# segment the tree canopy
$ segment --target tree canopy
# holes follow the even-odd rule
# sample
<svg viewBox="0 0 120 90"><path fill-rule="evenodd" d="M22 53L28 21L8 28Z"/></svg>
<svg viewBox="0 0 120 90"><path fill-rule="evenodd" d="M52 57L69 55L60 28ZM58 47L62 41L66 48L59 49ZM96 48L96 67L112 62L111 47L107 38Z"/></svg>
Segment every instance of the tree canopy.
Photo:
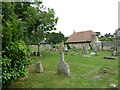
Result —
<svg viewBox="0 0 120 90"><path fill-rule="evenodd" d="M109 34L105 34L100 37L100 40L103 41L111 41L115 40L115 34L111 35L113 34L107 33Z"/></svg>
<svg viewBox="0 0 120 90"><path fill-rule="evenodd" d="M46 36L47 36L46 39L47 39L46 42L49 43L53 43L54 44L59 43L65 40L65 38L63 34L61 32L57 33L54 32L50 33L48 32Z"/></svg>
<svg viewBox="0 0 120 90"><path fill-rule="evenodd" d="M45 33L48 31L56 30L55 26L57 23L58 19L59 18L55 17L55 13L53 9L48 8L44 8L44 6L41 1L38 2L2 2L2 40L2 58L3 56L2 64L3 68L2 71L3 76L2 78L3 82L3 86L5 86L9 84L11 82L17 79L18 77L23 76L26 74L25 68L29 63L30 62L28 50L28 45L35 44L39 44L41 40L45 37Z"/></svg>

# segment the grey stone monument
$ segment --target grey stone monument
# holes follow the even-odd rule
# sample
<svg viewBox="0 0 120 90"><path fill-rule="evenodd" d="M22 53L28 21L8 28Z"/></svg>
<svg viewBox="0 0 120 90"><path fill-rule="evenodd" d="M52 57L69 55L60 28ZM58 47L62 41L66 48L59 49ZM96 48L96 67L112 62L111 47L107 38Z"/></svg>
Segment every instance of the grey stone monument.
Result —
<svg viewBox="0 0 120 90"><path fill-rule="evenodd" d="M44 72L43 71L42 63L39 61L40 62L36 62L36 68L38 73Z"/></svg>
<svg viewBox="0 0 120 90"><path fill-rule="evenodd" d="M94 43L94 47L93 48L94 52L97 52L98 51L97 44L98 43Z"/></svg>
<svg viewBox="0 0 120 90"><path fill-rule="evenodd" d="M113 51L111 55L112 56L118 56L118 55L117 51Z"/></svg>
<svg viewBox="0 0 120 90"><path fill-rule="evenodd" d="M60 74L62 74L66 76L70 76L70 70L68 65L64 60L64 43L61 43L60 46L60 62L58 64L57 68L57 72Z"/></svg>
<svg viewBox="0 0 120 90"><path fill-rule="evenodd" d="M117 46L117 51L120 52L120 28L116 30L116 34Z"/></svg>
<svg viewBox="0 0 120 90"><path fill-rule="evenodd" d="M65 52L69 51L68 50L67 46L66 44L64 50L65 48Z"/></svg>
<svg viewBox="0 0 120 90"><path fill-rule="evenodd" d="M117 45L117 51L119 61L120 59L120 25L119 27L116 31L116 35ZM119 23L120 23L120 22L119 21Z"/></svg>

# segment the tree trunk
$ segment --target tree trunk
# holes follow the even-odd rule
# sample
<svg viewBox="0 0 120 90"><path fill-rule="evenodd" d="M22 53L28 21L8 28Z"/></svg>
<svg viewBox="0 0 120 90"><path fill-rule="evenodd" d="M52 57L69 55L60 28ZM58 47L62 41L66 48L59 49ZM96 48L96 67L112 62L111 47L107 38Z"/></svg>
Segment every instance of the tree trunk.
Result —
<svg viewBox="0 0 120 90"><path fill-rule="evenodd" d="M89 42L90 49L92 50L93 49L91 44Z"/></svg>
<svg viewBox="0 0 120 90"><path fill-rule="evenodd" d="M38 51L37 56L41 56L40 51L40 45L38 45Z"/></svg>

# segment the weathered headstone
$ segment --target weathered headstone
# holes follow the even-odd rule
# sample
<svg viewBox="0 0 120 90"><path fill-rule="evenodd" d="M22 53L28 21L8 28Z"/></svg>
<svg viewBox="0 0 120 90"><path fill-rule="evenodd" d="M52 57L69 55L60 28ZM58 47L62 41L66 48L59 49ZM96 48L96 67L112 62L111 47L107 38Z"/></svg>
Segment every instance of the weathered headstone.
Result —
<svg viewBox="0 0 120 90"><path fill-rule="evenodd" d="M68 65L64 60L64 43L61 43L60 46L60 59L61 59L57 67L57 69L58 73L62 74L66 76L70 76L70 70Z"/></svg>
<svg viewBox="0 0 120 90"><path fill-rule="evenodd" d="M64 48L66 53L68 50L67 46L64 46L66 47Z"/></svg>
<svg viewBox="0 0 120 90"><path fill-rule="evenodd" d="M112 56L118 56L117 51L113 51L111 55Z"/></svg>
<svg viewBox="0 0 120 90"><path fill-rule="evenodd" d="M120 29L119 27L116 31L116 35L117 45L117 52L120 52Z"/></svg>
<svg viewBox="0 0 120 90"><path fill-rule="evenodd" d="M43 72L43 69L42 64L39 60L39 62L36 62L36 68L38 73Z"/></svg>
<svg viewBox="0 0 120 90"><path fill-rule="evenodd" d="M95 46L94 51L95 52L99 51L98 50Z"/></svg>
<svg viewBox="0 0 120 90"><path fill-rule="evenodd" d="M117 85L113 84L108 85L112 88L116 88L116 86Z"/></svg>

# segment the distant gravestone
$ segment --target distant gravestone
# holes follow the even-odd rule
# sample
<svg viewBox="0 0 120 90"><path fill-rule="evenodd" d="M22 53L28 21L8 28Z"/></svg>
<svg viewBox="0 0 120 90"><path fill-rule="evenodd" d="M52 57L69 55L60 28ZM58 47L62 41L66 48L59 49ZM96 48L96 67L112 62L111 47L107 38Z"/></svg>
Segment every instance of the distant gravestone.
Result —
<svg viewBox="0 0 120 90"><path fill-rule="evenodd" d="M110 84L109 86L112 88L116 88L116 84Z"/></svg>
<svg viewBox="0 0 120 90"><path fill-rule="evenodd" d="M60 59L61 59L57 67L57 72L66 76L70 76L70 70L68 65L64 60L64 44L62 42L60 45Z"/></svg>
<svg viewBox="0 0 120 90"><path fill-rule="evenodd" d="M38 73L44 72L43 71L42 63L39 61L40 62L36 62L36 68Z"/></svg>
<svg viewBox="0 0 120 90"><path fill-rule="evenodd" d="M97 52L98 50L97 43L94 43L94 47L93 48L94 52Z"/></svg>
<svg viewBox="0 0 120 90"><path fill-rule="evenodd" d="M116 31L116 39L117 43L116 41L117 47L117 49L118 59L120 59L120 26ZM119 23L120 23L120 22L119 21Z"/></svg>
<svg viewBox="0 0 120 90"><path fill-rule="evenodd" d="M95 46L94 51L95 52L97 52L97 48Z"/></svg>
<svg viewBox="0 0 120 90"><path fill-rule="evenodd" d="M66 47L64 48L66 53L68 50L67 46L64 46Z"/></svg>
<svg viewBox="0 0 120 90"><path fill-rule="evenodd" d="M117 51L113 51L111 55L112 56L118 56Z"/></svg>
<svg viewBox="0 0 120 90"><path fill-rule="evenodd" d="M116 31L116 35L117 45L117 52L120 53L120 29L119 27Z"/></svg>

